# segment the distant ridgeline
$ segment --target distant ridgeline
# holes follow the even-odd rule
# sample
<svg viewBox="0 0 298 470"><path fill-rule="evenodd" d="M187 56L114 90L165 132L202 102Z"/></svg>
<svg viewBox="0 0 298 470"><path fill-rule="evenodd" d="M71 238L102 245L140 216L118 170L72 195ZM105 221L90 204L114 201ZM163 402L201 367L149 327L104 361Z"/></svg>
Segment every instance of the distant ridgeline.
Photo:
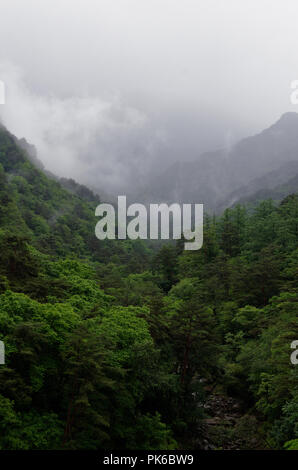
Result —
<svg viewBox="0 0 298 470"><path fill-rule="evenodd" d="M297 192L298 188L296 183L298 175L298 113L285 113L276 123L256 135L241 140L230 148L207 152L190 161L178 161L169 166L165 171L153 177L142 189L136 200L153 202L158 201L185 203L203 202L206 212L220 214L225 209L239 202L252 203L268 197L278 201L292 192Z"/></svg>

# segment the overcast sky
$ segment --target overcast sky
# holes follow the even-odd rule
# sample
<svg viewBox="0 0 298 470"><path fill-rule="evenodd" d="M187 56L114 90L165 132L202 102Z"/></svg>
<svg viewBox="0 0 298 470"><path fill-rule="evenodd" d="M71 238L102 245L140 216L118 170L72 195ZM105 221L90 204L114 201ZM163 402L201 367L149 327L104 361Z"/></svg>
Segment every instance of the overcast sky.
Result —
<svg viewBox="0 0 298 470"><path fill-rule="evenodd" d="M0 116L9 129L19 137L24 136L38 147L40 157L49 169L65 176L73 176L83 182L116 190L131 180L132 168L137 169L140 178L157 160L162 167L170 159L192 159L203 151L231 144L240 137L257 132L270 125L285 111L298 111L290 102L290 82L298 77L298 26L298 2L293 0L9 0L0 0L0 80L5 80L7 91L7 104L0 107Z"/></svg>

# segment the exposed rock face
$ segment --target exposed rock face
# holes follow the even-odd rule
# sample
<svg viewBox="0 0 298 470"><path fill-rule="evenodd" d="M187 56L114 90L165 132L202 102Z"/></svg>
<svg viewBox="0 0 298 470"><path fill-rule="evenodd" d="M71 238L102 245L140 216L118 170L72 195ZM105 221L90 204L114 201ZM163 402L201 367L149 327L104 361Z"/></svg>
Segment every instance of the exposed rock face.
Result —
<svg viewBox="0 0 298 470"><path fill-rule="evenodd" d="M259 424L255 416L250 414L246 414L241 403L237 399L217 394L211 394L208 398L204 406L205 412L208 417L204 419L202 434L205 436L199 446L205 450L218 449L228 450L253 449L262 449L266 447L258 431Z"/></svg>

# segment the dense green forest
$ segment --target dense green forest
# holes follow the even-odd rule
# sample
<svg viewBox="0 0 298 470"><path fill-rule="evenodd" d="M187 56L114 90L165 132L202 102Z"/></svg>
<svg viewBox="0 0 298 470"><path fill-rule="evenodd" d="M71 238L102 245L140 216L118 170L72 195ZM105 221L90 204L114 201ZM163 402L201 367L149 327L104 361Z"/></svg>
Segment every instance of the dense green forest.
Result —
<svg viewBox="0 0 298 470"><path fill-rule="evenodd" d="M64 181L69 190L34 166L6 129L0 129L0 338L6 345L6 364L0 366L0 449L217 449L236 448L243 449L298 449L298 367L290 363L291 342L298 339L298 194L289 195L278 205L267 199L250 210L241 205L225 211L221 217L205 216L204 245L200 251L184 251L182 241L155 246L141 241L98 241L94 234L96 221L94 213L99 198L83 187L74 192L75 183Z"/></svg>

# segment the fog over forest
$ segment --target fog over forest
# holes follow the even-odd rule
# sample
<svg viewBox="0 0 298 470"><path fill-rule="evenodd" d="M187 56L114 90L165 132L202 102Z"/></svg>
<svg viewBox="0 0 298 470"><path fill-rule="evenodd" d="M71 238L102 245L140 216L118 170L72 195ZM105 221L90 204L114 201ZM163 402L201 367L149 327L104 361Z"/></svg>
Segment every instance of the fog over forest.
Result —
<svg viewBox="0 0 298 470"><path fill-rule="evenodd" d="M0 110L0 119L18 138L24 137L37 147L39 157L47 169L61 176L74 178L100 192L137 194L159 174L164 172L172 163L196 160L202 153L220 148L228 149L241 138L257 133L273 124L286 111L296 111L289 99L291 81L297 78L297 64L295 51L296 23L298 7L294 1L275 2L264 0L219 2L214 0L159 1L129 0L112 2L104 0L70 1L2 0L0 20L0 79L6 83L7 102Z"/></svg>

